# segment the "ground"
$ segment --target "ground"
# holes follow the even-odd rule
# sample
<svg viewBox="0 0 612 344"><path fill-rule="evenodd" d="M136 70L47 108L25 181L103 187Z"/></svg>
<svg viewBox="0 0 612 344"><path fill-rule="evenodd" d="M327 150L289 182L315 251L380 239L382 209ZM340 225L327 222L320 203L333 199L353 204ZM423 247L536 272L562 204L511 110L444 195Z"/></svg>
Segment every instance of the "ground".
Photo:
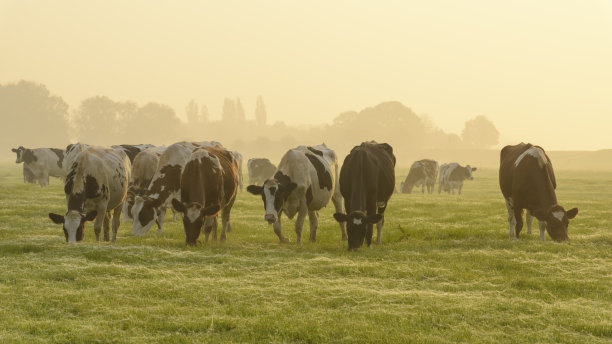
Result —
<svg viewBox="0 0 612 344"><path fill-rule="evenodd" d="M540 242L536 223L530 236L524 230L518 243L508 237L506 208L497 183L497 170L479 169L465 185L463 195L435 194L394 195L389 203L381 245L348 253L330 206L320 212L320 225L316 243L308 243L308 228L303 232L304 245L296 247L292 221L284 220L284 232L293 242L282 245L264 219L262 199L244 192L239 194L232 215L233 230L226 241L186 248L181 222L168 222L160 238L152 231L143 237L131 237L129 223L122 223L116 244L96 243L91 222L87 224L84 243L67 246L60 226L52 223L46 215L50 212L65 213L65 202L61 182L53 178L48 188L22 183L21 168L16 164L4 163L0 165L0 341L17 343L78 342L129 343L255 342L270 343L357 343L556 342L609 343L612 339L612 238L610 208L612 201L612 173L557 171L558 198L565 208L578 207L581 211L569 228L570 243ZM398 183L405 178L408 167L397 168Z"/></svg>

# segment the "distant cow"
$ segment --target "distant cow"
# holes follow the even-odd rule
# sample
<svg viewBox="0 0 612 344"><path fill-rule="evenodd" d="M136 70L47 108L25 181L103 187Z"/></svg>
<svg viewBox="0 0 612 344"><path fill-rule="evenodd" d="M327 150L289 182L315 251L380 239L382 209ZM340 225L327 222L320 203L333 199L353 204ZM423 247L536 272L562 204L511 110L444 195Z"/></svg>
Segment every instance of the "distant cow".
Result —
<svg viewBox="0 0 612 344"><path fill-rule="evenodd" d="M468 165L464 167L455 162L453 163L444 164L440 166L439 184L438 193L444 191L451 194L455 194L455 189L458 189L458 194L461 194L462 189L464 180L473 180L472 172L476 171L478 169L476 167L472 167Z"/></svg>
<svg viewBox="0 0 612 344"><path fill-rule="evenodd" d="M63 180L66 175L66 173L63 167L64 157L64 153L61 149L51 148L45 148L29 149L22 146L16 149L14 147L11 151L17 154L16 163L23 163L23 172L24 182L33 183L37 183L42 187L46 187L49 183L49 176L57 177Z"/></svg>
<svg viewBox="0 0 612 344"><path fill-rule="evenodd" d="M155 222L158 228L157 235L161 234L167 207L171 209L171 202L173 198L180 199L180 177L184 166L189 159L192 152L196 149L211 144L206 142L178 142L168 147L160 157L159 163L156 171L145 192L140 196L136 196L134 203L131 209L131 213L133 220L132 235L144 235Z"/></svg>
<svg viewBox="0 0 612 344"><path fill-rule="evenodd" d="M230 151L237 163L238 167L238 185L241 192L242 192L243 188L243 170L242 166L243 158L242 154L237 151ZM218 145L222 147L221 143Z"/></svg>
<svg viewBox="0 0 612 344"><path fill-rule="evenodd" d="M340 172L340 189L343 197L346 210L346 214L340 212L334 213L334 218L341 223L347 223L348 243L348 250L357 249L362 245L365 238L368 247L371 247L373 232L373 224L377 223L377 244L381 244L381 235L384 222L384 212L394 191L395 181L395 174L394 170L396 161L392 147L385 143L379 144L373 140L354 147L345 159Z"/></svg>
<svg viewBox="0 0 612 344"><path fill-rule="evenodd" d="M524 209L528 210L528 215L534 216L539 220L540 239L545 241L545 230L555 242L569 240L568 233L569 219L573 219L578 214L578 208L573 208L567 211L557 203L556 192L556 181L551 161L541 147L530 144L520 143L521 144L505 146L501 151L500 158L499 181L501 190L505 200L508 212L509 236L517 239L523 226L522 215ZM528 217L528 225L532 221Z"/></svg>
<svg viewBox="0 0 612 344"><path fill-rule="evenodd" d="M167 147L163 146L146 149L136 155L133 160L132 165L132 172L127 193L126 201L124 202L123 213L123 218L125 222L132 218L131 209L135 201L135 197L143 195L157 170L160 158L166 149Z"/></svg>
<svg viewBox="0 0 612 344"><path fill-rule="evenodd" d="M151 144L142 144L134 145L123 144L119 145L114 145L110 147L114 149L123 151L127 155L130 160L132 164L136 155L145 150L150 148L154 148L155 146Z"/></svg>
<svg viewBox="0 0 612 344"><path fill-rule="evenodd" d="M402 193L412 193L413 186L414 187L422 186L422 193L424 193L427 187L427 192L431 194L433 192L438 172L438 164L435 160L423 159L423 160L415 161L411 167L408 175L405 180L401 185L400 189Z"/></svg>
<svg viewBox="0 0 612 344"><path fill-rule="evenodd" d="M274 230L281 242L289 242L287 238L283 236L281 229L281 214L284 213L291 219L298 214L295 224L295 229L297 237L297 243L301 244L301 233L306 215L308 215L310 224L310 242L316 241L316 232L318 225L318 211L332 201L337 212L342 212L342 197L337 187L338 179L338 171L337 158L334 151L324 144L316 146L300 146L289 150L282 158L277 170L272 179L265 180L263 186L249 185L247 191L256 195L262 195L265 211L265 219L269 224L273 224ZM346 240L346 227L341 223L342 240Z"/></svg>
<svg viewBox="0 0 612 344"><path fill-rule="evenodd" d="M273 176L276 170L276 166L270 162L270 160L266 158L253 158L248 160L247 166L249 178L249 183L256 185L263 184L265 181Z"/></svg>
<svg viewBox="0 0 612 344"><path fill-rule="evenodd" d="M94 229L97 242L104 224L104 241L109 241L109 224L112 210L113 241L115 241L119 225L122 206L126 195L131 169L128 157L123 153L108 148L96 147L90 147L75 156L75 161L67 176L64 189L67 201L67 211L65 215L49 213L50 219L57 224L63 224L63 229L67 243L81 241L84 237L84 221L92 221L95 217Z"/></svg>
<svg viewBox="0 0 612 344"><path fill-rule="evenodd" d="M222 215L222 229L220 240L225 241L227 232L230 226L230 212L236 197L238 186L238 164L233 153L219 147L206 147L197 149L192 153L181 174L181 199L172 198L172 204L175 209L183 213L183 222L187 245L195 245L202 229L204 226L205 241L208 242L209 235L213 230L213 240L217 240L217 222L216 215L221 209Z"/></svg>

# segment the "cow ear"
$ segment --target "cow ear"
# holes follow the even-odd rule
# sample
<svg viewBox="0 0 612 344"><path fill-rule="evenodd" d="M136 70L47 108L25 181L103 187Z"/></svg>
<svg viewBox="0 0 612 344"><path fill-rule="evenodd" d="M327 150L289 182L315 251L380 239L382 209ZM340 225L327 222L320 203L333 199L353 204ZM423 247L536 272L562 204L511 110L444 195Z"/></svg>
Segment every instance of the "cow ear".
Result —
<svg viewBox="0 0 612 344"><path fill-rule="evenodd" d="M98 210L93 210L89 212L85 215L85 220L88 221L93 221L96 217L98 212L96 211Z"/></svg>
<svg viewBox="0 0 612 344"><path fill-rule="evenodd" d="M342 213L336 213L332 216L340 223L342 223L347 221L347 215Z"/></svg>
<svg viewBox="0 0 612 344"><path fill-rule="evenodd" d="M19 152L18 151L17 149L13 148L10 150L15 153Z"/></svg>
<svg viewBox="0 0 612 344"><path fill-rule="evenodd" d="M263 192L263 187L261 186L254 185L250 185L247 187L247 191L252 194L257 195L261 195Z"/></svg>
<svg viewBox="0 0 612 344"><path fill-rule="evenodd" d="M372 215L369 215L367 218L367 222L373 224L375 224L381 221L383 217L383 215L381 214L376 214Z"/></svg>
<svg viewBox="0 0 612 344"><path fill-rule="evenodd" d="M171 202L174 209L179 212L183 212L184 214L185 209L183 203L177 199L175 198L173 198Z"/></svg>
<svg viewBox="0 0 612 344"><path fill-rule="evenodd" d="M220 206L218 204L214 204L200 210L200 215L203 216L211 216L215 214L220 210Z"/></svg>
<svg viewBox="0 0 612 344"><path fill-rule="evenodd" d="M55 223L57 224L61 224L64 223L64 216L57 214L53 213L49 213L48 215L51 220Z"/></svg>
<svg viewBox="0 0 612 344"><path fill-rule="evenodd" d="M472 172L477 170L477 167L473 167L471 168Z"/></svg>
<svg viewBox="0 0 612 344"><path fill-rule="evenodd" d="M568 210L566 214L566 215L568 219L572 219L575 218L578 213L578 209L577 208L573 208L569 210Z"/></svg>

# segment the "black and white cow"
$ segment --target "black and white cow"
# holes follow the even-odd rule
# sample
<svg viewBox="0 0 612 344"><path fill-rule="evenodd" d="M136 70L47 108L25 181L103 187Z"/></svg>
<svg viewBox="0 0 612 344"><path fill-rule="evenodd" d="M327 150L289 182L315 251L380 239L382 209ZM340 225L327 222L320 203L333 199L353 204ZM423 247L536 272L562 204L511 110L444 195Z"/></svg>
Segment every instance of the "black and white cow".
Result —
<svg viewBox="0 0 612 344"><path fill-rule="evenodd" d="M344 199L346 214L340 212L334 213L334 218L341 223L347 223L348 243L348 250L356 249L360 247L365 239L368 247L371 247L373 232L373 224L377 223L377 244L381 244L381 235L384 222L384 212L395 187L395 174L394 170L396 162L392 147L385 143L379 144L373 140L354 147L345 159L340 172L340 190Z"/></svg>
<svg viewBox="0 0 612 344"><path fill-rule="evenodd" d="M99 147L89 147L81 153L77 154L67 176L64 189L67 201L67 211L65 215L49 213L50 219L57 224L62 224L66 240L69 243L84 240L84 222L96 219L94 226L97 241L99 241L101 230L104 224L104 240L109 242L109 231L111 212L113 212L112 219L113 236L112 241L116 240L117 231L120 224L121 207L125 199L131 170L129 159L125 154L112 149Z"/></svg>
<svg viewBox="0 0 612 344"><path fill-rule="evenodd" d="M527 210L528 233L531 233L532 215L539 220L540 240L545 241L546 230L554 241L564 241L569 240L568 233L569 220L574 218L578 213L578 208L573 208L567 211L558 204L555 191L557 185L551 161L541 147L530 144L521 143L517 145L510 145L503 148L500 155L499 184L506 203L508 212L509 236L517 240L523 225L522 217L523 209Z"/></svg>
<svg viewBox="0 0 612 344"><path fill-rule="evenodd" d="M464 167L455 162L453 163L444 164L440 166L439 184L438 193L444 191L451 194L455 194L455 189L458 189L458 194L461 194L464 180L473 180L472 172L476 171L478 169L476 167L472 167L468 165Z"/></svg>
<svg viewBox="0 0 612 344"><path fill-rule="evenodd" d="M124 202L123 211L123 217L124 221L128 221L132 218L131 213L131 209L135 201L135 197L143 195L157 170L161 156L165 151L167 147L163 146L159 146L146 149L136 155L132 162L132 172L127 193L126 201Z"/></svg>
<svg viewBox="0 0 612 344"><path fill-rule="evenodd" d="M297 243L301 245L301 233L306 215L308 215L310 224L310 242L316 241L316 232L318 225L318 211L332 201L337 212L342 212L342 197L337 187L338 179L338 167L336 154L324 144L316 146L300 146L289 150L282 158L277 170L272 178L265 181L262 186L254 185L249 185L246 190L255 195L261 195L264 204L265 212L264 220L273 225L274 231L282 242L290 241L281 233L281 214L284 213L291 219L298 213L295 225L295 229L297 237ZM346 240L346 232L345 225L341 223L342 240Z"/></svg>
<svg viewBox="0 0 612 344"><path fill-rule="evenodd" d="M256 185L263 184L265 181L273 176L276 170L276 166L270 162L270 160L266 158L253 158L248 160L247 166L249 178L249 183Z"/></svg>
<svg viewBox="0 0 612 344"><path fill-rule="evenodd" d="M438 170L438 164L435 160L423 159L424 160L415 161L411 167L409 173L404 182L401 183L400 189L402 193L412 193L413 186L414 187L422 186L422 193L425 193L425 188L427 188L427 192L431 194L434 190L435 183L437 178Z"/></svg>
<svg viewBox="0 0 612 344"><path fill-rule="evenodd" d="M237 151L230 151L237 163L238 167L238 183L240 191L242 192L243 188L243 171L242 166L243 158L242 154ZM220 148L221 147L223 145L219 144Z"/></svg>
<svg viewBox="0 0 612 344"><path fill-rule="evenodd" d="M173 198L180 199L180 179L183 168L189 159L193 151L198 148L206 146L220 146L215 142L179 142L169 146L160 157L158 168L148 186L147 190L140 196L136 196L131 210L131 214L133 219L132 235L144 235L151 227L155 222L158 227L157 235L161 235L166 212L166 209L172 207L171 203Z"/></svg>
<svg viewBox="0 0 612 344"><path fill-rule="evenodd" d="M18 148L13 148L12 150L17 156L16 163L23 163L23 172L24 182L33 183L37 183L42 187L46 187L49 183L49 176L57 177L63 180L66 175L66 173L63 167L65 154L61 149L51 148L45 148L29 149L22 146Z"/></svg>
<svg viewBox="0 0 612 344"><path fill-rule="evenodd" d="M155 146L151 144L142 144L134 145L123 144L119 145L114 145L110 147L114 149L123 151L128 157L129 158L131 163L133 163L136 156L139 153L145 150L150 148L154 148Z"/></svg>
<svg viewBox="0 0 612 344"><path fill-rule="evenodd" d="M217 213L221 210L222 230L220 240L224 242L230 227L230 212L236 197L238 186L238 163L233 153L221 147L205 147L197 149L192 153L181 174L181 200L174 198L171 203L175 209L183 213L183 222L187 245L195 245L203 227L207 243L210 233L213 232L213 240L217 240Z"/></svg>

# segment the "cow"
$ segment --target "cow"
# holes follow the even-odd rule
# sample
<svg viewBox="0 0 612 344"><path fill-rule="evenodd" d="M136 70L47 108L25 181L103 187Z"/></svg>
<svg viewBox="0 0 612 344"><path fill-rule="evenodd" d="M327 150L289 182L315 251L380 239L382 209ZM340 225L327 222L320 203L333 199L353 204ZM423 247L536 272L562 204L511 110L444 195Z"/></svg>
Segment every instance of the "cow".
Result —
<svg viewBox="0 0 612 344"><path fill-rule="evenodd" d="M65 155L61 149L51 148L42 148L30 149L20 146L17 148L13 148L12 151L17 154L16 163L23 163L23 172L24 182L33 183L37 183L42 187L46 187L49 183L49 176L57 177L62 180L66 177L66 173L63 167Z"/></svg>
<svg viewBox="0 0 612 344"><path fill-rule="evenodd" d="M150 148L154 148L155 146L151 144L142 144L134 145L123 144L119 145L115 145L111 146L111 148L122 151L127 155L130 160L131 163L133 164L135 157L141 152L145 150Z"/></svg>
<svg viewBox="0 0 612 344"><path fill-rule="evenodd" d="M263 184L265 181L273 176L276 170L276 166L270 162L270 160L266 158L253 158L248 160L247 165L248 172L249 178L249 183L256 185Z"/></svg>
<svg viewBox="0 0 612 344"><path fill-rule="evenodd" d="M462 189L464 180L473 180L472 172L476 171L478 169L475 167L471 167L469 164L464 167L455 162L451 163L444 164L440 166L439 184L438 193L444 191L450 194L454 194L456 189L458 189L458 193L460 196Z"/></svg>
<svg viewBox="0 0 612 344"><path fill-rule="evenodd" d="M396 160L392 148L389 144L370 141L354 147L345 159L340 172L340 190L343 197L346 213L338 212L334 214L334 218L340 223L346 223L348 238L348 251L362 247L365 238L368 247L371 247L373 232L373 224L377 224L377 244L381 244L381 235L384 224L384 213L395 187L395 168Z"/></svg>
<svg viewBox="0 0 612 344"><path fill-rule="evenodd" d="M412 193L413 187L421 186L423 194L426 187L429 194L433 193L438 172L438 164L435 160L423 159L424 160L415 161L411 167L409 173L404 182L401 183L400 189L402 193Z"/></svg>
<svg viewBox="0 0 612 344"><path fill-rule="evenodd" d="M217 240L217 224L216 215L220 210L222 214L222 231L220 237L221 242L226 241L226 234L230 226L230 212L236 197L239 183L239 166L234 154L226 149L218 147L203 147L193 151L181 174L181 199L172 198L172 204L175 209L183 214L183 224L187 245L195 245L203 226L206 243L212 230L213 240Z"/></svg>
<svg viewBox="0 0 612 344"><path fill-rule="evenodd" d="M539 220L540 240L545 241L545 231L556 242L569 241L568 232L569 220L574 218L578 213L578 208L573 208L567 211L558 203L555 191L557 185L552 164L543 148L528 143L522 143L515 145L508 145L501 150L500 157L499 182L508 212L509 236L517 241L523 225L522 217L523 209L527 210L528 233L530 231L532 216Z"/></svg>
<svg viewBox="0 0 612 344"><path fill-rule="evenodd" d="M121 207L125 199L131 171L131 167L127 155L112 149L100 147L90 147L77 154L66 178L64 190L67 201L67 211L65 215L49 213L49 217L55 224L62 224L65 237L68 243L82 241L84 237L84 223L95 219L94 226L96 241L100 241L100 232L104 224L104 241L109 241L109 229L111 212L113 212L112 219L113 243L116 239L117 231L120 224Z"/></svg>
<svg viewBox="0 0 612 344"><path fill-rule="evenodd" d="M90 145L78 142L78 143L68 145L65 150L65 158L63 166L66 173L67 174L71 168L78 154L82 152L87 149Z"/></svg>
<svg viewBox="0 0 612 344"><path fill-rule="evenodd" d="M243 158L242 154L237 151L230 151L236 161L238 165L238 183L240 191L242 192L243 188L243 170L242 166ZM223 146L219 144L221 147Z"/></svg>
<svg viewBox="0 0 612 344"><path fill-rule="evenodd" d="M137 154L132 161L132 172L127 193L126 201L124 202L123 211L123 217L124 221L128 221L132 218L131 213L131 209L134 204L136 196L144 194L144 193L158 168L160 157L168 147L162 146L145 149Z"/></svg>
<svg viewBox="0 0 612 344"><path fill-rule="evenodd" d="M342 197L337 187L338 181L338 166L336 154L324 144L314 146L301 146L288 150L282 158L278 167L272 178L265 181L262 186L252 184L247 187L247 191L255 195L261 195L264 204L265 212L264 220L273 225L274 231L281 242L290 242L282 233L281 214L285 213L291 219L298 214L295 224L295 231L297 235L297 243L301 245L301 234L306 214L309 218L310 228L310 241L315 243L318 224L318 211L327 205L331 199L337 212L342 212ZM343 240L347 238L345 225L341 222L340 226Z"/></svg>
<svg viewBox="0 0 612 344"><path fill-rule="evenodd" d="M135 196L134 204L131 209L131 213L133 220L132 235L144 235L155 222L158 228L157 234L161 236L166 209L171 207L172 198L180 198L180 178L182 170L189 158L193 150L207 145L214 146L221 145L217 143L199 142L179 142L169 146L160 157L159 163L156 171L148 187L142 195Z"/></svg>

